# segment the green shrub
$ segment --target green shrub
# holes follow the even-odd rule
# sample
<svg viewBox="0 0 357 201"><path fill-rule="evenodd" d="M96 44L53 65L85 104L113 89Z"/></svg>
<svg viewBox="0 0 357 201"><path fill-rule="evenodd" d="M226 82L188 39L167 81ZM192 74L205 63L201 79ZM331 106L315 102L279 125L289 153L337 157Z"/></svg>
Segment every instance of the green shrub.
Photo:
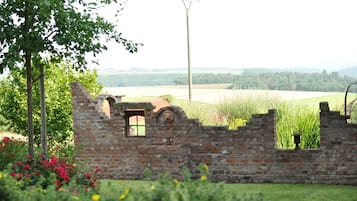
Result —
<svg viewBox="0 0 357 201"><path fill-rule="evenodd" d="M241 196L233 192L225 192L223 183L211 183L208 178L210 174L207 165L200 164L199 169L201 176L198 180L192 180L188 170L185 171L185 179L181 181L171 177L170 174L163 175L159 181L153 181L145 188L134 189L115 186L108 182L104 188L97 191L94 191L90 189L86 190L82 188L77 188L78 183L74 180L59 188L51 182L45 190L39 185L27 186L24 190L22 182L12 177L6 172L0 172L0 198L5 201L15 201L19 200L34 201L42 201L53 200L62 201L81 200L104 201L120 200L137 201L192 201L231 201L235 200L248 201L262 200L262 196L260 194L248 196Z"/></svg>
<svg viewBox="0 0 357 201"><path fill-rule="evenodd" d="M3 137L3 138L0 142L0 171L5 169L9 163L12 163L19 160L23 160L27 155L27 145L25 142L16 140L12 138L7 137Z"/></svg>
<svg viewBox="0 0 357 201"><path fill-rule="evenodd" d="M262 200L262 194L256 194L249 196L244 195L240 196L233 192L229 192L225 191L223 183L213 183L209 181L210 172L207 165L203 164L199 164L198 170L201 175L199 179L192 180L190 172L186 167L183 171L184 179L181 181L171 177L171 175L167 173L159 176L159 180L153 180L147 185L133 189L126 187L120 187L113 185L111 181L107 182L100 192L100 200L113 200L116 198L119 200L138 201L136 200L155 201L229 201L233 200L248 201L248 200L253 201ZM151 179L149 170L146 170L146 175Z"/></svg>

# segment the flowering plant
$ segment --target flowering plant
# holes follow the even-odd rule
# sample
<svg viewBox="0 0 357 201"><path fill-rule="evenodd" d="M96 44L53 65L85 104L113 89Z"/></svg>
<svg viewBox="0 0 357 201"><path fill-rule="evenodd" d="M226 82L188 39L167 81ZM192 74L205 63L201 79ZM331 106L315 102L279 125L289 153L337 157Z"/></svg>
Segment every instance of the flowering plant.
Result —
<svg viewBox="0 0 357 201"><path fill-rule="evenodd" d="M97 183L96 174L101 170L98 168L96 168L93 174L78 174L76 169L74 163L69 163L64 159L60 160L60 159L53 155L48 159L42 154L40 154L34 159L34 166L30 157L25 162L19 161L15 162L12 166L10 175L22 184L22 188L24 189L29 186L37 185L44 189L45 189L50 185L54 184L58 190L64 185L69 184L72 180L77 183L77 187L82 186L86 192L89 188L96 189Z"/></svg>
<svg viewBox="0 0 357 201"><path fill-rule="evenodd" d="M47 186L53 182L54 182L59 189L64 183L70 183L71 177L75 175L75 172L73 164L67 164L65 160L60 160L56 157L52 155L48 160L43 154L39 154L37 158L32 163L32 160L29 156L26 161L22 162L23 161L18 161L13 164L10 175L15 178L19 181L23 181L24 188L25 186L39 184L43 188L47 188ZM55 181L52 181L52 174L54 174Z"/></svg>
<svg viewBox="0 0 357 201"><path fill-rule="evenodd" d="M6 169L8 164L13 162L14 161L15 161L23 159L26 155L27 154L26 149L27 146L25 142L21 141L18 141L8 137L3 137L1 141L0 142L0 171Z"/></svg>

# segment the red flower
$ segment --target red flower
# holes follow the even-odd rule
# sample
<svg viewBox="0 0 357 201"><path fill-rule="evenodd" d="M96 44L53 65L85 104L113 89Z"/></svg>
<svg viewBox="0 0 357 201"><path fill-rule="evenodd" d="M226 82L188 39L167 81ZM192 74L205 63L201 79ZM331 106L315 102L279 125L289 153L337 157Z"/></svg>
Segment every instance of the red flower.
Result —
<svg viewBox="0 0 357 201"><path fill-rule="evenodd" d="M10 176L15 177L16 175L16 173L15 172L11 172L10 175Z"/></svg>
<svg viewBox="0 0 357 201"><path fill-rule="evenodd" d="M34 173L36 176L39 176L40 174L41 173L35 170Z"/></svg>
<svg viewBox="0 0 357 201"><path fill-rule="evenodd" d="M5 145L9 143L10 142L10 138L8 137L4 137L3 140L2 140Z"/></svg>
<svg viewBox="0 0 357 201"><path fill-rule="evenodd" d="M95 172L96 173L97 173L102 170L101 169L100 167L96 167Z"/></svg>
<svg viewBox="0 0 357 201"><path fill-rule="evenodd" d="M26 178L29 178L30 176L29 172L28 174L27 172L25 175Z"/></svg>
<svg viewBox="0 0 357 201"><path fill-rule="evenodd" d="M49 162L51 167L52 165L52 167L58 163L58 159L53 155L52 154L50 161Z"/></svg>
<svg viewBox="0 0 357 201"><path fill-rule="evenodd" d="M42 153L38 155L41 159L44 159L45 158L44 153L43 155Z"/></svg>
<svg viewBox="0 0 357 201"><path fill-rule="evenodd" d="M58 180L55 181L57 188L61 187L62 184L60 180L56 179Z"/></svg>
<svg viewBox="0 0 357 201"><path fill-rule="evenodd" d="M22 165L23 167L23 163L20 161L16 162L17 165L21 167Z"/></svg>
<svg viewBox="0 0 357 201"><path fill-rule="evenodd" d="M18 179L22 179L23 175L20 171L18 174Z"/></svg>
<svg viewBox="0 0 357 201"><path fill-rule="evenodd" d="M90 174L84 174L84 177L88 179L89 179L93 176Z"/></svg>
<svg viewBox="0 0 357 201"><path fill-rule="evenodd" d="M30 165L28 164L27 163L24 167L25 170L29 170L30 169Z"/></svg>

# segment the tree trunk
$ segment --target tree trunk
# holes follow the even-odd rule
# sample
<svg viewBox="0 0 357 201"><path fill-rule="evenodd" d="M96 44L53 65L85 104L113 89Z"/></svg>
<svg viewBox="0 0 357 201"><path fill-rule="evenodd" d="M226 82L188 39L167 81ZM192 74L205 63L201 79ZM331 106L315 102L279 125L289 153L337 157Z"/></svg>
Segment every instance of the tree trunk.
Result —
<svg viewBox="0 0 357 201"><path fill-rule="evenodd" d="M32 55L30 50L29 49L29 45L30 41L29 36L25 34L25 43L26 43L23 48L25 55L25 66L26 70L27 86L27 98L28 120L27 124L28 132L28 142L29 146L28 149L28 154L31 160L31 163L34 164L34 138L33 117L33 108L32 87ZM24 33L28 33L30 29L30 23L29 4L29 0L25 1L25 11L24 16L25 20L24 25Z"/></svg>
<svg viewBox="0 0 357 201"><path fill-rule="evenodd" d="M27 82L27 102L28 116L28 120L27 124L28 132L29 156L33 162L34 156L34 140L33 117L33 107L32 88L32 78L31 59L31 53L27 52L25 54L25 62Z"/></svg>
<svg viewBox="0 0 357 201"><path fill-rule="evenodd" d="M40 85L41 103L41 138L42 152L45 156L47 159L47 138L46 121L46 110L45 93L44 76L45 76L44 69L44 64L41 63L40 66Z"/></svg>

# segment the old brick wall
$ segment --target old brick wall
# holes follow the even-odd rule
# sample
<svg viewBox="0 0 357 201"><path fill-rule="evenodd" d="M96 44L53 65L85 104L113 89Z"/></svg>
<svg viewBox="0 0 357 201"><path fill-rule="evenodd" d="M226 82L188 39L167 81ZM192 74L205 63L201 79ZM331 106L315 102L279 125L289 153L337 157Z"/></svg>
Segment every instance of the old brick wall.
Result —
<svg viewBox="0 0 357 201"><path fill-rule="evenodd" d="M265 114L257 114L253 116L246 126L233 130L220 126L202 126L197 119L188 119L180 107L170 106L162 108L158 112L153 112L153 107L148 103L126 103L120 102L112 104L110 110L110 118L104 114L98 100L90 97L84 88L77 83L72 83L72 98L75 144L81 149L76 156L77 160L86 162L92 168L99 166L102 170L100 177L105 178L132 179L141 179L145 168L149 168L154 175L169 171L176 177L180 177L182 168L188 166L194 176L198 176L196 170L199 163L206 163L210 168L212 174L211 179L215 181L265 183L310 183L333 184L350 184L357 185L357 127L346 123L346 119L337 112L329 111L327 103L322 103L320 115L321 126L320 131L321 145L319 149L309 150L276 150L276 110L270 110ZM139 108L145 109L146 137L126 137L124 110ZM172 118L167 118L167 113L171 114Z"/></svg>

